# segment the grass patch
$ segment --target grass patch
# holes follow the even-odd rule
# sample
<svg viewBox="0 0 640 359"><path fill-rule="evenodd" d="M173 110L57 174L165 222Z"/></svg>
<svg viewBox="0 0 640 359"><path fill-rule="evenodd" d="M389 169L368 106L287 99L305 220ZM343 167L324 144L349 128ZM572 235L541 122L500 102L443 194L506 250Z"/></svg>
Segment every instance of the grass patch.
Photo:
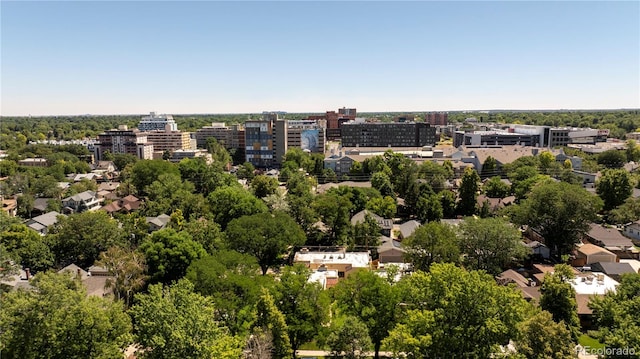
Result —
<svg viewBox="0 0 640 359"><path fill-rule="evenodd" d="M605 347L605 345L601 343L596 339L586 334L582 334L579 338L579 344L583 346L583 347L587 347L587 346L594 349L601 349Z"/></svg>

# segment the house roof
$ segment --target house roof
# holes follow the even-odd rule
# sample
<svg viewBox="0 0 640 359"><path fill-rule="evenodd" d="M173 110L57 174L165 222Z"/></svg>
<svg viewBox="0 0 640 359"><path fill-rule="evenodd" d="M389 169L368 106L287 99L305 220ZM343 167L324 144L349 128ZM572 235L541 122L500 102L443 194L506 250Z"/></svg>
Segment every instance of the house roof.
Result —
<svg viewBox="0 0 640 359"><path fill-rule="evenodd" d="M77 276L78 272L82 278L79 279L83 280L85 279L89 276L88 272L82 269L78 266L74 264L71 264L58 271L58 273L65 273L65 272L69 273L73 276Z"/></svg>
<svg viewBox="0 0 640 359"><path fill-rule="evenodd" d="M138 198L132 195L129 195L123 198L122 199L123 202L134 202L141 201Z"/></svg>
<svg viewBox="0 0 640 359"><path fill-rule="evenodd" d="M526 287L518 287L518 288L521 292L524 298L530 300L539 300L541 296L541 294L540 287L534 287L528 286Z"/></svg>
<svg viewBox="0 0 640 359"><path fill-rule="evenodd" d="M616 255L604 248L597 246L593 244L587 243L588 244L584 244L577 249L578 252L588 256L588 255L601 254L607 254L612 256Z"/></svg>
<svg viewBox="0 0 640 359"><path fill-rule="evenodd" d="M394 250L400 251L400 252L404 253L405 251L401 243L401 242L392 239L386 236L380 236L381 244L378 248L378 253L383 253Z"/></svg>
<svg viewBox="0 0 640 359"><path fill-rule="evenodd" d="M330 189L333 188L337 188L341 186L355 187L366 188L371 188L371 183L370 181L362 182L348 181L344 181L346 182L332 183L333 182L322 184L317 186L317 192L320 193L324 193Z"/></svg>
<svg viewBox="0 0 640 359"><path fill-rule="evenodd" d="M355 225L358 223L363 223L365 220L367 213L374 218L378 224L382 229L391 229L393 224L392 219L386 219L374 213L367 210L362 210L354 215L351 219L351 225Z"/></svg>
<svg viewBox="0 0 640 359"><path fill-rule="evenodd" d="M620 263L626 263L630 265L634 270L636 273L640 273L640 260L632 259L620 259Z"/></svg>
<svg viewBox="0 0 640 359"><path fill-rule="evenodd" d="M47 206L47 202L53 198L36 198L34 201L34 203L33 208L43 212L45 211Z"/></svg>
<svg viewBox="0 0 640 359"><path fill-rule="evenodd" d="M588 294L576 294L577 311L578 315L589 315L593 313L592 309L588 307L588 303L590 302L592 295Z"/></svg>
<svg viewBox="0 0 640 359"><path fill-rule="evenodd" d="M62 200L64 201L64 202L72 200L75 202L86 201L93 199L96 195L96 192L88 190L77 194L73 196L68 197Z"/></svg>
<svg viewBox="0 0 640 359"><path fill-rule="evenodd" d="M623 236L617 229L613 228L606 228L600 225L596 224L591 224L590 226L591 228L587 235L594 240L602 243L606 247L633 247L633 244L630 239Z"/></svg>
<svg viewBox="0 0 640 359"><path fill-rule="evenodd" d="M113 191L117 189L120 185L120 183L118 182L103 182L98 185L98 190L111 191Z"/></svg>
<svg viewBox="0 0 640 359"><path fill-rule="evenodd" d="M122 209L118 204L117 202L113 202L111 203L100 208L100 209L105 211L109 213L117 212L121 210Z"/></svg>
<svg viewBox="0 0 640 359"><path fill-rule="evenodd" d="M627 263L607 262L598 262L590 264L592 271L597 272L602 272L609 275L619 275L627 273L637 273L631 265Z"/></svg>
<svg viewBox="0 0 640 359"><path fill-rule="evenodd" d="M515 283L519 287L529 287L529 281L522 275L513 269L509 269L499 274L496 278L498 282L502 284Z"/></svg>
<svg viewBox="0 0 640 359"><path fill-rule="evenodd" d="M30 222L33 223L38 223L46 227L48 227L56 223L57 223L57 217L61 214L55 211L51 211L36 217L32 218Z"/></svg>
<svg viewBox="0 0 640 359"><path fill-rule="evenodd" d="M165 214L162 214L156 217L146 217L146 219L147 223L151 223L157 226L158 227L162 227L166 225L170 220L170 216Z"/></svg>
<svg viewBox="0 0 640 359"><path fill-rule="evenodd" d="M399 230L401 233L403 238L406 238L412 235L415 231L415 230L421 226L421 223L415 220L411 220L404 223L399 226Z"/></svg>
<svg viewBox="0 0 640 359"><path fill-rule="evenodd" d="M544 244L537 241L532 241L528 243L525 243L526 246L532 248L547 247Z"/></svg>

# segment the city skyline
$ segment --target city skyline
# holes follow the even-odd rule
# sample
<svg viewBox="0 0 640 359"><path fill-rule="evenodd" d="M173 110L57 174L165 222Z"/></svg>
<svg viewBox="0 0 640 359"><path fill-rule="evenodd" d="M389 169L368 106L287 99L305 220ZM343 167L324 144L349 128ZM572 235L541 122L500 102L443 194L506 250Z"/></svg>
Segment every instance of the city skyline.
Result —
<svg viewBox="0 0 640 359"><path fill-rule="evenodd" d="M260 113L268 109L294 113L316 113L347 106L362 112L438 111L506 109L531 110L640 108L640 2L194 2L1 2L2 25L1 116L24 115L143 114L151 111L173 114Z"/></svg>

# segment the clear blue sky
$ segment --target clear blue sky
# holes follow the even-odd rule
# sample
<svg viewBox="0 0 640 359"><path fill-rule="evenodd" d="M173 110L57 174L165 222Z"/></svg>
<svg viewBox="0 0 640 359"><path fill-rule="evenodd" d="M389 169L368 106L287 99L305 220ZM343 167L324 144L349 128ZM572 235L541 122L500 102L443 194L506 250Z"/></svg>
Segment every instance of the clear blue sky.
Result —
<svg viewBox="0 0 640 359"><path fill-rule="evenodd" d="M1 115L95 114L184 113L242 113L281 110L289 112L323 112L345 106L364 111L407 111L485 109L576 109L640 107L640 1L623 2L191 2L1 2Z"/></svg>

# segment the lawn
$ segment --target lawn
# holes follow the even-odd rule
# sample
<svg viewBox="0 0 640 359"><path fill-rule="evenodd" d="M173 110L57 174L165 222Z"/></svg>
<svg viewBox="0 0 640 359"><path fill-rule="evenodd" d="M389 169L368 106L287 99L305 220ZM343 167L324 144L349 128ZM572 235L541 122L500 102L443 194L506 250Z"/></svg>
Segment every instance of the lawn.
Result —
<svg viewBox="0 0 640 359"><path fill-rule="evenodd" d="M586 334L582 334L579 338L579 344L583 346L583 347L587 347L587 346L594 349L600 349L605 347L605 345L601 343L596 339Z"/></svg>

